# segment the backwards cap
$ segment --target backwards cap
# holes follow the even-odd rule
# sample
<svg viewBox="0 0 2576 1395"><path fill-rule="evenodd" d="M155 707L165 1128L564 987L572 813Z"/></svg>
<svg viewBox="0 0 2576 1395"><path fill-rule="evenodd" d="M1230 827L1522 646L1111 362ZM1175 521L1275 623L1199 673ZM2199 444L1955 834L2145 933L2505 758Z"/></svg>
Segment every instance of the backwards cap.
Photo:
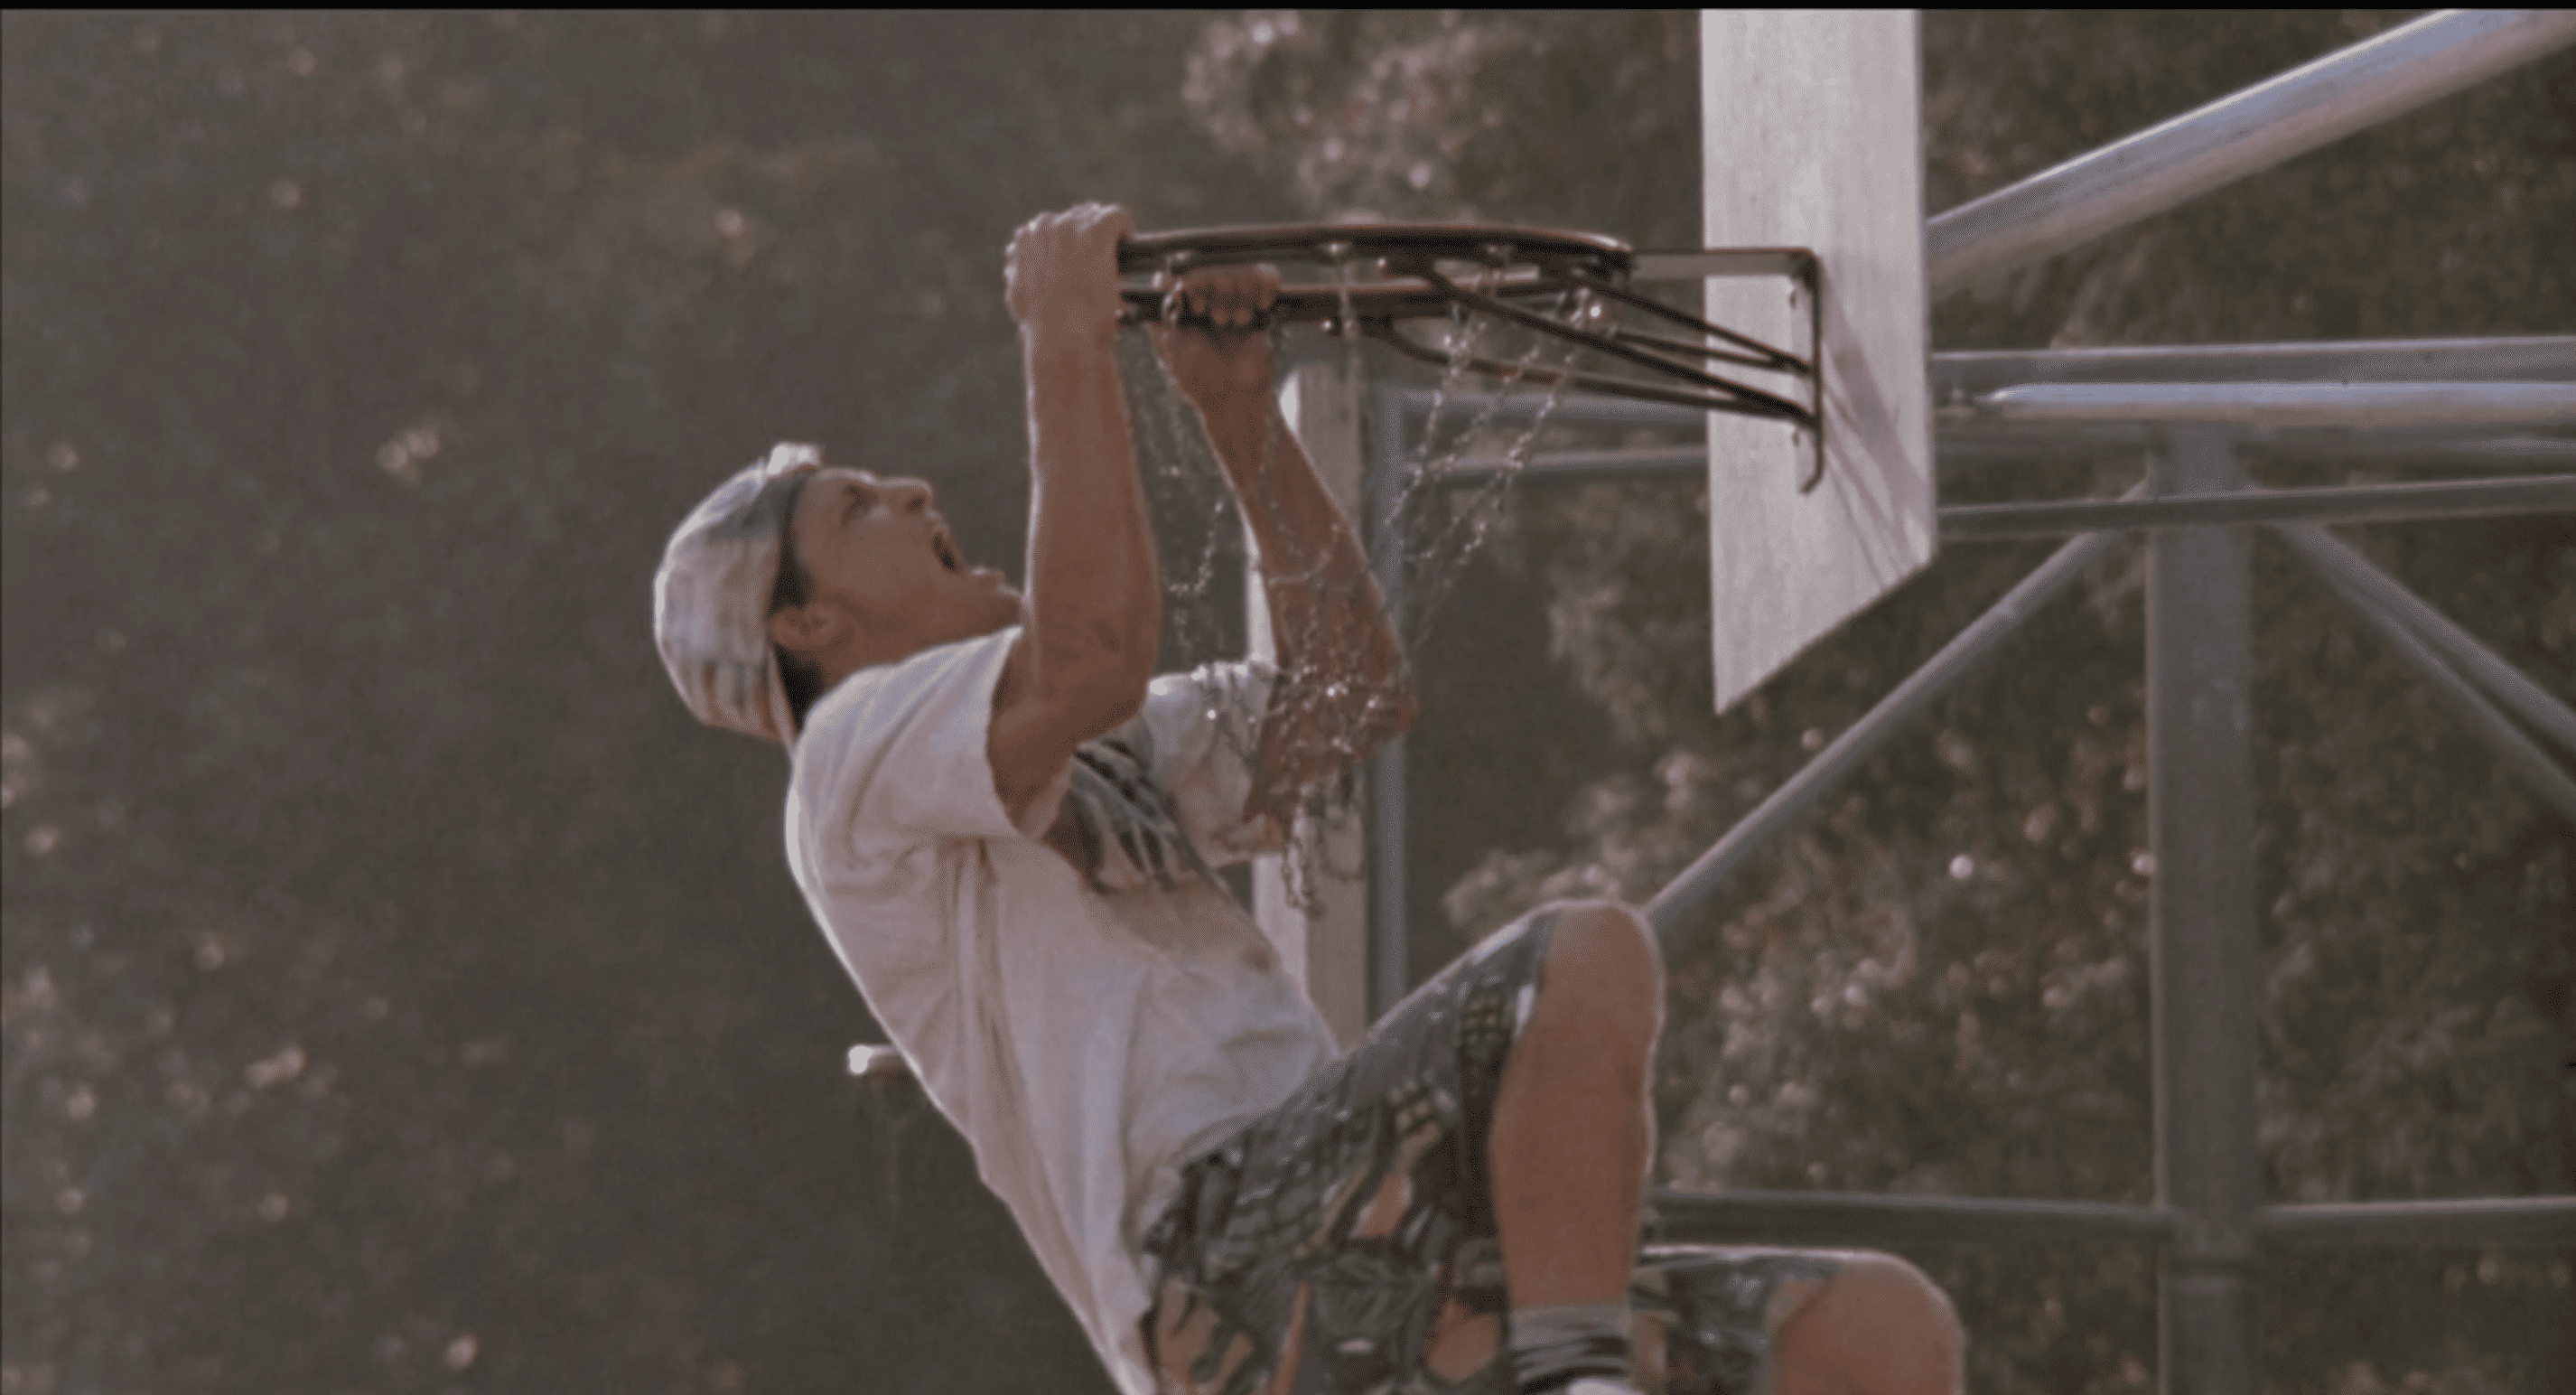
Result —
<svg viewBox="0 0 2576 1395"><path fill-rule="evenodd" d="M791 745L795 723L765 624L784 549L787 490L769 488L777 481L821 468L821 449L809 444L783 443L720 485L681 523L669 542L654 584L654 630L660 657L684 701L700 722Z"/></svg>

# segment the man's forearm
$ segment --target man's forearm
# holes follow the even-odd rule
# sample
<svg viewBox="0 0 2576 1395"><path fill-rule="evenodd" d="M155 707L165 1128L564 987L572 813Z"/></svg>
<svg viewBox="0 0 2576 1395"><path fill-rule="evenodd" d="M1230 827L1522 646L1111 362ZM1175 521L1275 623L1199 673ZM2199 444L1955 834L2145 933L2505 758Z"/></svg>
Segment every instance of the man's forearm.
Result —
<svg viewBox="0 0 2576 1395"><path fill-rule="evenodd" d="M1294 812L1301 790L1346 769L1354 757L1408 729L1415 715L1399 637L1355 533L1274 407L1270 345L1258 325L1280 290L1276 270L1265 266L1206 268L1187 273L1167 306L1169 317L1157 340L1184 396L1197 408L1257 546L1282 678L1261 726L1258 780L1247 811L1280 818Z"/></svg>
<svg viewBox="0 0 2576 1395"><path fill-rule="evenodd" d="M1035 676L1042 686L1077 681L1140 694L1152 671L1160 628L1159 587L1147 510L1135 469L1132 438L1116 364L1112 325L1063 318L1040 319L1023 327L1022 342L1028 390L1032 491L1027 577Z"/></svg>
<svg viewBox="0 0 2576 1395"><path fill-rule="evenodd" d="M1365 555L1349 522L1266 394L1229 399L1205 413L1210 439L1238 497L1261 558L1261 566L1280 668L1292 676L1312 675L1324 684L1345 683L1346 703L1359 705L1331 721L1342 741L1375 741L1403 730L1412 712L1401 642Z"/></svg>

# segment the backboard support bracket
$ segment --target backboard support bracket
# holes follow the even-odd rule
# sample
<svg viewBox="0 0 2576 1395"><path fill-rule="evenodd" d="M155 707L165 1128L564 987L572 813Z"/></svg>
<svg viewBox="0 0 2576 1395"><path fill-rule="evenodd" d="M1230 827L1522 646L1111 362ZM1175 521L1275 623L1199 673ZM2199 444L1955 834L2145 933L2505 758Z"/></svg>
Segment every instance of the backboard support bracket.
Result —
<svg viewBox="0 0 2576 1395"><path fill-rule="evenodd" d="M1802 424L1800 432L1808 438L1808 466L1798 485L1800 495L1811 493L1823 479L1827 464L1826 360L1818 350L1822 342L1821 261L1813 251L1802 246L1639 252L1632 263L1634 279L1641 282L1776 277L1792 281L1806 313L1805 345L1772 351L1805 365L1810 424Z"/></svg>

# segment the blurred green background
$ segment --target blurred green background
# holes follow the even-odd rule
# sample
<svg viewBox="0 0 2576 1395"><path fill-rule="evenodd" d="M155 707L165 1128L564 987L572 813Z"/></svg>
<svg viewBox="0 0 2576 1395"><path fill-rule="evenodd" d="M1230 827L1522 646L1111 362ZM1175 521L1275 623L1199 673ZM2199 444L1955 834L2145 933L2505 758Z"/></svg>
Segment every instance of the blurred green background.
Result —
<svg viewBox="0 0 2576 1395"><path fill-rule="evenodd" d="M1688 14L101 16L10 12L0 50L0 348L5 1094L0 1391L1083 1391L1107 1386L958 1142L913 1096L872 1096L841 1074L842 1049L876 1033L783 872L777 755L690 723L651 653L646 583L668 528L713 480L781 437L935 480L970 553L1015 560L1026 497L1016 348L1000 298L1000 246L1027 215L1089 197L1126 202L1146 228L1366 213L1544 223L1671 247L1698 241L1697 18ZM2140 573L2110 562L1675 943L1662 1172L1673 1183L2148 1200ZM2267 1189L2283 1201L2576 1190L2576 920L2570 835L2267 544L2257 549ZM1688 484L1522 490L1421 644L1427 716L1413 745L1416 969L1544 894L1652 891L2046 550L1961 546L1722 720L1707 714L1705 525ZM1933 309L1936 348L2543 332L2576 330L2576 57L2563 53ZM2396 12L1938 13L1923 20L1929 213L2399 22ZM2370 1253L2258 1272L2264 1385L2278 1392L2539 1395L2576 1386L2569 1256ZM1918 1253L1961 1301L1976 1391L2115 1392L2152 1383L2152 1267L2140 1251ZM2576 692L2576 546L2562 517L2384 526L2345 534L2557 693ZM2117 487L2134 460L1943 480L1953 500Z"/></svg>

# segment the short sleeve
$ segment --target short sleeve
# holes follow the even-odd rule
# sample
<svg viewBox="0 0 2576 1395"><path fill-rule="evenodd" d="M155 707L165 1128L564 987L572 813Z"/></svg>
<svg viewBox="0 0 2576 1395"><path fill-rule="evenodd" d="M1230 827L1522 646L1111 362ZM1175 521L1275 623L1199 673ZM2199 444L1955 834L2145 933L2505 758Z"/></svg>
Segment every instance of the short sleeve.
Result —
<svg viewBox="0 0 2576 1395"><path fill-rule="evenodd" d="M1150 732L1154 777L1170 799L1176 819L1202 857L1212 865L1224 865L1280 850L1285 835L1275 819L1244 814L1253 791L1261 722L1276 675L1267 663L1247 661L1206 665L1190 673L1169 675L1154 680L1139 719Z"/></svg>
<svg viewBox="0 0 2576 1395"><path fill-rule="evenodd" d="M1038 835L1052 821L1064 787L1062 778L1033 801L1015 827L995 787L988 749L994 690L1020 630L1016 628L924 651L899 662L854 673L814 707L794 749L794 781L802 806L824 821L849 829L850 851L859 855L934 838L1006 838Z"/></svg>

